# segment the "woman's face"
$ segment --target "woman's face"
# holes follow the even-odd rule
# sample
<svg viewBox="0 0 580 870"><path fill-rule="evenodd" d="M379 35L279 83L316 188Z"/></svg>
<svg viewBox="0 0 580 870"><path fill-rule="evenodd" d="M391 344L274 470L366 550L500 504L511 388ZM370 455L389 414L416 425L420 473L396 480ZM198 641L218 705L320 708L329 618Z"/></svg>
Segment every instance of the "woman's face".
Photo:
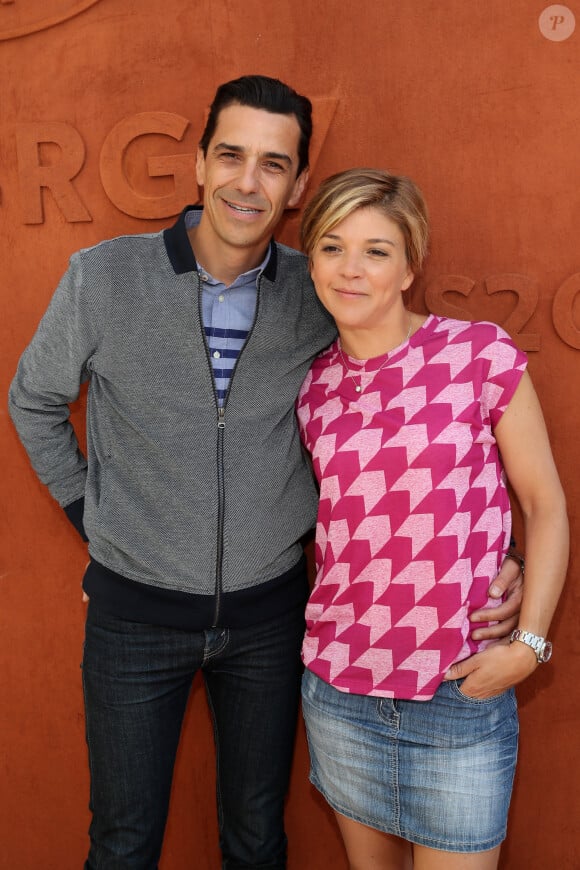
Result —
<svg viewBox="0 0 580 870"><path fill-rule="evenodd" d="M311 273L318 297L327 310L333 315L339 328L380 330L389 325L391 316L399 314L403 306L402 292L412 284L413 276L406 258L404 238L398 226L379 209L364 207L352 213L322 237L311 255Z"/></svg>

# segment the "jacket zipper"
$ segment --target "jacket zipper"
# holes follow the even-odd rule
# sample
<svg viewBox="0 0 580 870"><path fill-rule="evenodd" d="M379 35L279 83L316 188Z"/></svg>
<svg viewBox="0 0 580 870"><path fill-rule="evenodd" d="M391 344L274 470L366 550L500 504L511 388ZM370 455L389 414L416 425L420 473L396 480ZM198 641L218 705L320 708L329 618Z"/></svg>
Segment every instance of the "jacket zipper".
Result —
<svg viewBox="0 0 580 870"><path fill-rule="evenodd" d="M216 556L215 608L214 612L213 627L217 627L220 612L222 585L223 555L223 542L225 499L224 464L225 408L225 398L224 405L218 408L217 437L217 470L218 492L218 510Z"/></svg>
<svg viewBox="0 0 580 870"><path fill-rule="evenodd" d="M255 312L253 321L245 341L239 353L230 377L226 394L222 406L219 405L212 364L204 328L201 301L201 282L198 275L198 306L200 323L203 335L207 358L214 386L214 398L217 410L217 470L218 492L218 512L216 554L215 605L213 623L212 627L217 628L221 609L222 575L223 570L225 494L224 455L225 425L225 412L233 380L241 357L249 341L257 320L260 297L261 275L257 279L257 292Z"/></svg>

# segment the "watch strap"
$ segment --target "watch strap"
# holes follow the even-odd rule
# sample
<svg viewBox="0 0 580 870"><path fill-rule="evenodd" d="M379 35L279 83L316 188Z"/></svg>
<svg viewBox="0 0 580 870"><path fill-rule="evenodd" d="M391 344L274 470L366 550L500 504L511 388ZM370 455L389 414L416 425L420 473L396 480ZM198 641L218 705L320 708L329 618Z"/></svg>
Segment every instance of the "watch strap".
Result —
<svg viewBox="0 0 580 870"><path fill-rule="evenodd" d="M534 650L538 663L544 663L548 661L552 654L552 643L544 638L533 633L522 629L514 629L510 636L510 643L517 641L521 642L529 646Z"/></svg>

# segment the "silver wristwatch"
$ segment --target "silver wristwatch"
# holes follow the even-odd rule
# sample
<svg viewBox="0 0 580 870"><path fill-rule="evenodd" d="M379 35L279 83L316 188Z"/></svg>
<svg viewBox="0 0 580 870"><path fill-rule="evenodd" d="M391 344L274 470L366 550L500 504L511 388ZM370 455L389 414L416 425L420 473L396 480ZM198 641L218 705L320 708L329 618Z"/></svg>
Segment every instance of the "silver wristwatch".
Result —
<svg viewBox="0 0 580 870"><path fill-rule="evenodd" d="M514 629L510 636L510 642L519 641L531 647L536 652L537 663L545 663L551 658L552 652L552 643L539 636L527 631L520 629Z"/></svg>

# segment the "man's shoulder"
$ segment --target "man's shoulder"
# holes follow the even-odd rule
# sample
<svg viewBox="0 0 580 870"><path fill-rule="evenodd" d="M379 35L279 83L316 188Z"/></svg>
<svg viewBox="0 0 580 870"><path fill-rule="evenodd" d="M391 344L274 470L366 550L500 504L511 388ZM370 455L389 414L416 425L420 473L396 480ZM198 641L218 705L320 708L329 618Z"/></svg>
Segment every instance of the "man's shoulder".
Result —
<svg viewBox="0 0 580 870"><path fill-rule="evenodd" d="M100 241L94 245L80 249L71 258L71 266L78 262L83 274L133 275L139 273L151 271L155 272L162 268L166 258L162 232L121 235Z"/></svg>
<svg viewBox="0 0 580 870"><path fill-rule="evenodd" d="M282 251L290 256L297 257L306 260L306 255L301 252L295 248L284 244L276 240L276 245L280 251Z"/></svg>
<svg viewBox="0 0 580 870"><path fill-rule="evenodd" d="M307 268L307 257L301 252L296 249L283 244L279 242L275 243L278 255L281 260L290 262L295 266L300 264Z"/></svg>
<svg viewBox="0 0 580 870"><path fill-rule="evenodd" d="M81 248L77 253L84 258L115 256L124 252L139 251L148 248L156 248L163 240L163 233L158 231L153 233L145 233L125 234L105 239L91 246Z"/></svg>
<svg viewBox="0 0 580 870"><path fill-rule="evenodd" d="M310 292L311 287L310 276L307 257L299 251L293 248L275 241L274 247L275 253L275 266L266 269L266 273L271 278L275 276L274 280L286 283L290 282L295 286L300 285L308 287Z"/></svg>

